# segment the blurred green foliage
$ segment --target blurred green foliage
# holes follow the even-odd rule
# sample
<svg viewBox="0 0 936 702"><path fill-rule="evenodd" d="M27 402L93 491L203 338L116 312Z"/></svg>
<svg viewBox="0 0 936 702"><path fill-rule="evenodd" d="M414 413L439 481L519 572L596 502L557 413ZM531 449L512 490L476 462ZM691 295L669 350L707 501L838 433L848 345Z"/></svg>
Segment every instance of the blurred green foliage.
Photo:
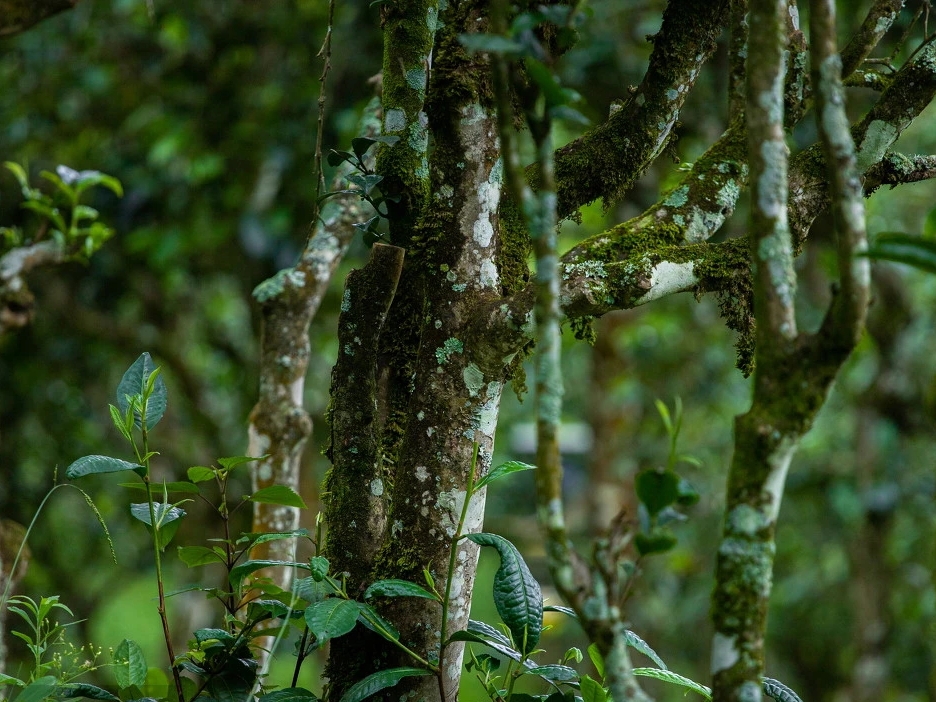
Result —
<svg viewBox="0 0 936 702"><path fill-rule="evenodd" d="M147 348L162 366L173 399L162 426L164 451L153 468L177 476L185 467L244 452L246 418L256 397L257 318L249 297L255 285L295 259L308 231L314 188L311 178L320 47L327 4L319 0L259 4L242 0L181 2L130 0L82 0L74 9L0 45L0 159L26 164L31 178L60 164L112 174L124 184L124 199L95 188L89 201L118 232L86 265L75 264L31 276L38 312L34 325L0 339L0 516L27 523L56 469L80 455L109 452L117 443L106 409L120 371ZM770 616L768 673L817 700L864 700L863 691L880 689L884 701L936 698L936 591L933 578L936 525L936 277L878 262L872 330L848 365L794 462L778 528L775 595ZM583 421L599 394L619 409L612 470L626 485L637 471L666 463L667 438L653 402L681 396L686 411L679 446L703 461L681 469L703 497L673 529L680 540L674 551L650 561L628 604L633 626L674 668L699 681L708 678L709 598L725 471L730 457L732 418L747 406L749 385L734 368L734 350L712 300L666 299L597 326L616 356L618 370L596 383L590 376L594 350L566 335L566 420ZM79 616L89 616L96 645L116 645L127 629L152 627L127 602L145 601L142 582L127 571L145 571L149 562L117 498L87 481L114 533L121 569L110 568L99 528L75 495L58 497L38 528L24 591L33 596L58 594ZM595 0L580 42L563 60L563 81L584 95L583 112L596 121L640 79L664 2ZM381 67L378 10L363 3L338 3L325 146L347 149L358 108L373 92L366 80ZM722 47L690 96L679 128L678 159L691 163L724 128L726 54ZM314 323L306 405L317 421L305 481L307 502L315 502L324 425L339 287L335 285ZM523 475L492 491L486 528L514 539L542 582L547 580ZM934 184L930 182L879 192L868 203L869 231L933 232ZM802 326L816 325L827 302L834 261L822 218L798 264ZM610 213L589 206L581 224L565 223L564 245L648 207L678 168L663 158ZM526 458L515 427L531 419L531 403L505 399L495 461ZM586 538L590 469L588 453L567 455L572 516ZM936 153L936 112L932 107L897 144L907 152ZM0 171L0 226L23 225L18 183ZM543 640L555 657L580 638L565 619ZM839 2L843 38L860 20L868 2ZM198 627L205 612L193 598L174 610ZM176 537L179 543L197 542L199 514L193 514ZM812 142L815 129L807 118L794 134L795 146ZM869 90L850 92L856 115L875 98ZM731 235L744 231L744 204L726 227ZM491 605L483 591L474 604L483 620ZM672 699L673 691L647 683L659 699ZM96 593L106 589L122 593L105 602ZM361 259L361 246L343 268Z"/></svg>

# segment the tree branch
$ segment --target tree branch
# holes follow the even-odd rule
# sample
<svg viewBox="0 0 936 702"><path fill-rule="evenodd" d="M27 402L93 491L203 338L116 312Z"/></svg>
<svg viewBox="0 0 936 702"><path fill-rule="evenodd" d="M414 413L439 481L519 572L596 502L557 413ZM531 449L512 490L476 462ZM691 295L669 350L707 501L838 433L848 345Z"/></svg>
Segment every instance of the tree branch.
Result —
<svg viewBox="0 0 936 702"><path fill-rule="evenodd" d="M906 155L896 152L888 152L882 161L871 167L866 173L864 181L864 190L866 195L872 194L875 190L883 185L889 185L893 187L902 184L922 181L936 178L936 155Z"/></svg>
<svg viewBox="0 0 936 702"><path fill-rule="evenodd" d="M853 74L870 54L890 28L905 4L905 0L876 0L859 29L851 38L841 53L843 79L847 78Z"/></svg>
<svg viewBox="0 0 936 702"><path fill-rule="evenodd" d="M605 122L556 152L555 165L558 204L557 209L560 219L569 217L580 207L601 197L607 205L616 200L633 185L666 146L686 97L697 79L703 63L714 51L717 39L728 19L728 0L670 0L664 13L661 30L653 37L654 47L647 71L641 84L625 105ZM535 184L535 166L527 173Z"/></svg>
<svg viewBox="0 0 936 702"><path fill-rule="evenodd" d="M8 331L25 326L32 320L34 312L34 298L25 280L26 275L31 271L40 267L60 264L67 260L68 256L65 248L53 241L49 240L30 245L15 248L0 257L0 337Z"/></svg>
<svg viewBox="0 0 936 702"><path fill-rule="evenodd" d="M71 9L77 4L78 0L0 0L0 38L12 36L24 31L41 21L66 10Z"/></svg>

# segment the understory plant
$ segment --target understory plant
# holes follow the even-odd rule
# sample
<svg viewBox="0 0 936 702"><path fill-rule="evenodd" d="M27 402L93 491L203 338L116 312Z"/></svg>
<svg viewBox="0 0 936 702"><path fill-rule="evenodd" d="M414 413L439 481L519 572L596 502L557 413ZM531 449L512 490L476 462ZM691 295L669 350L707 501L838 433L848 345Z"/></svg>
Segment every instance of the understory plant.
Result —
<svg viewBox="0 0 936 702"><path fill-rule="evenodd" d="M297 686L300 669L314 652L361 625L405 652L412 664L374 671L344 691L341 702L360 702L408 677L436 676L445 699L444 679L439 664L450 644L468 643L465 670L478 678L492 702L606 702L609 698L601 655L593 644L587 651L599 677L594 678L574 667L585 658L579 648L569 648L558 662L540 662L545 651L539 646L546 611L577 617L568 607L544 604L541 589L517 548L507 538L491 533L464 533L471 498L495 481L535 467L513 460L479 476L476 444L468 487L451 544L452 562L463 538L497 551L501 563L493 578L493 599L500 619L496 624L470 619L465 630L448 631L449 613L453 598L453 562L445 582L438 585L428 569L423 569L424 583L389 578L372 582L358 599L349 594L346 574L333 572L329 560L318 553L322 529L232 535L231 515L248 503L258 502L305 508L302 498L290 488L276 484L235 499L230 495L229 482L233 472L257 459L247 456L219 458L216 465L188 467L183 481L159 481L153 477L151 432L167 411L167 386L147 352L131 364L118 385L116 403L110 406L111 421L130 446L131 460L101 455L86 456L73 462L64 473L72 480L95 474L133 473L139 480L120 485L145 498L129 505L130 514L149 531L169 674L149 664L140 645L128 638L119 643L104 663L101 649L75 647L64 636L73 622L59 623L55 615L73 613L56 595L35 599L4 594L0 605L21 619L12 635L24 642L33 660L29 672L19 677L0 673L0 698L19 702L79 698L117 702L135 700L296 702L319 699L313 691ZM666 524L679 518L675 506L692 504L699 497L674 470L676 463L692 459L675 452L682 414L678 399L673 413L657 403L670 438L667 466L639 473L636 480L642 518L636 537L637 562L628 564L634 578L641 558L670 549L676 541ZM184 506L197 500L209 505L220 523L220 534L203 545L177 546L177 555L188 568L220 565L225 575L219 586L189 586L167 593L163 557L186 513ZM381 601L402 597L419 598L442 611L442 645L435 655L424 656L405 644L394 624L381 614ZM167 607L172 594L200 590L221 606L217 625L192 631L186 651L175 652ZM294 642L295 663L289 684L280 685L263 674L256 655L263 646L275 648L286 636ZM709 689L669 670L654 650L635 633L627 631L627 644L650 659L655 667L637 668L633 672L679 685L710 699ZM306 561L251 559L251 550L264 542L297 538L311 543L313 555ZM106 666L113 673L118 689L110 691L76 679ZM290 568L301 574L286 591L262 575L271 568ZM796 696L778 683L768 680L763 689L783 702L797 702ZM518 682L533 678L543 684L541 695L516 691Z"/></svg>

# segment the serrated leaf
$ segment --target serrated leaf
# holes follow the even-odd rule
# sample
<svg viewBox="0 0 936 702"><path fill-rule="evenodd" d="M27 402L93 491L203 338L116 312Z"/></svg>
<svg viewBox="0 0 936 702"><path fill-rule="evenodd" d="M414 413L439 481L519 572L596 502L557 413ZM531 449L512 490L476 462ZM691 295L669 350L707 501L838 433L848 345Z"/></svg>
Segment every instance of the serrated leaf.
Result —
<svg viewBox="0 0 936 702"><path fill-rule="evenodd" d="M318 699L315 694L305 688L297 687L291 687L271 692L259 697L258 702L310 702Z"/></svg>
<svg viewBox="0 0 936 702"><path fill-rule="evenodd" d="M141 686L145 683L148 669L143 652L137 643L124 638L113 652L113 671L119 687L126 688L133 685Z"/></svg>
<svg viewBox="0 0 936 702"><path fill-rule="evenodd" d="M325 578L328 574L330 566L328 559L322 556L315 556L310 559L310 567L311 575L315 580L320 581Z"/></svg>
<svg viewBox="0 0 936 702"><path fill-rule="evenodd" d="M247 498L252 502L257 503L270 504L304 509L308 508L307 507L301 496L290 487L285 485L272 485L256 491Z"/></svg>
<svg viewBox="0 0 936 702"><path fill-rule="evenodd" d="M463 630L455 632L449 637L448 642L461 641L480 644L484 645L501 654L519 663L522 662L526 668L530 668L535 667L535 663L525 658L520 652L509 645L505 645L478 635L470 631Z"/></svg>
<svg viewBox="0 0 936 702"><path fill-rule="evenodd" d="M764 693L778 702L802 702L801 698L790 688L775 679L764 677L762 687Z"/></svg>
<svg viewBox="0 0 936 702"><path fill-rule="evenodd" d="M193 632L193 635L197 643L201 644L207 641L216 640L224 642L231 642L234 640L234 636L226 630L217 628L203 628Z"/></svg>
<svg viewBox="0 0 936 702"><path fill-rule="evenodd" d="M425 676L433 675L432 671L425 669L405 667L382 670L372 674L350 687L341 698L340 702L361 702L379 691L396 685L401 680L407 677Z"/></svg>
<svg viewBox="0 0 936 702"><path fill-rule="evenodd" d="M117 406L125 413L130 405L128 398L138 395L145 395L151 376L159 370L154 364L148 352L144 352L128 369L123 376L117 388ZM159 421L165 413L167 402L167 389L160 373L152 380L152 390L146 402L146 429L151 430ZM135 426L141 428L141 408L134 410Z"/></svg>
<svg viewBox="0 0 936 702"><path fill-rule="evenodd" d="M359 611L358 621L367 628L386 639L392 641L398 641L400 636L399 631L388 621L376 612L373 607L367 604L359 603Z"/></svg>
<svg viewBox="0 0 936 702"><path fill-rule="evenodd" d="M527 669L523 674L528 674L537 675L551 682L568 682L578 680L579 675L575 669L564 665L553 664L549 665L545 665Z"/></svg>
<svg viewBox="0 0 936 702"><path fill-rule="evenodd" d="M215 470L210 467L204 466L194 466L187 469L187 477L194 483L205 482L214 478L215 476Z"/></svg>
<svg viewBox="0 0 936 702"><path fill-rule="evenodd" d="M624 633L625 642L634 649L647 656L663 670L667 670L667 666L651 647L640 637L634 632L626 629Z"/></svg>
<svg viewBox="0 0 936 702"><path fill-rule="evenodd" d="M186 512L180 508L167 503L157 502L153 502L153 516L155 516L156 524L162 527L180 519L185 516ZM153 526L149 507L149 503L135 503L131 504L130 511L133 517L149 526Z"/></svg>
<svg viewBox="0 0 936 702"><path fill-rule="evenodd" d="M437 596L418 585L408 581L396 579L387 579L377 581L371 584L364 593L363 599L367 600L376 597L416 597L440 601Z"/></svg>
<svg viewBox="0 0 936 702"><path fill-rule="evenodd" d="M357 602L338 598L331 598L311 605L305 611L304 617L310 632L316 636L318 646L333 638L339 637L351 631L356 624L360 610Z"/></svg>
<svg viewBox="0 0 936 702"><path fill-rule="evenodd" d="M632 672L635 675L654 678L662 681L681 686L698 693L708 700L712 700L711 691L709 688L681 675L668 670L663 670L655 668L634 668Z"/></svg>
<svg viewBox="0 0 936 702"><path fill-rule="evenodd" d="M179 558L187 567L191 568L205 565L213 563L224 563L226 559L223 553L220 553L214 549L201 546L186 546L177 548Z"/></svg>
<svg viewBox="0 0 936 702"><path fill-rule="evenodd" d="M259 457L243 456L226 457L217 459L218 465L226 470L230 470L240 465L263 459L268 457L268 455L264 455Z"/></svg>
<svg viewBox="0 0 936 702"><path fill-rule="evenodd" d="M50 696L56 689L58 685L57 679L53 676L44 676L34 681L25 687L19 694L16 699L25 702L41 702Z"/></svg>
<svg viewBox="0 0 936 702"><path fill-rule="evenodd" d="M294 538L307 538L311 537L310 532L304 528L285 532L255 533L251 533L243 534L237 541L238 544L249 544L249 548L253 548L254 546L269 542Z"/></svg>
<svg viewBox="0 0 936 702"><path fill-rule="evenodd" d="M544 612L558 612L577 619L577 615L575 611L571 608L565 606L551 605L544 605Z"/></svg>
<svg viewBox="0 0 936 702"><path fill-rule="evenodd" d="M106 702L121 702L119 698L103 689L93 685L85 683L67 683L58 686L55 691L55 697L58 699L66 699L85 698L89 699L102 700Z"/></svg>
<svg viewBox="0 0 936 702"><path fill-rule="evenodd" d="M501 618L513 634L514 640L525 654L534 650L539 640L542 627L543 601L540 585L532 575L521 555L510 541L496 534L479 533L468 534L467 538L477 544L491 546L497 550L501 559L500 567L495 574L493 586L495 605Z"/></svg>
<svg viewBox="0 0 936 702"><path fill-rule="evenodd" d="M492 470L478 481L474 487L476 491L499 479L517 472L531 470L535 470L536 466L518 461L508 461L501 464Z"/></svg>
<svg viewBox="0 0 936 702"><path fill-rule="evenodd" d="M65 471L66 477L74 479L88 475L119 472L128 470L136 472L145 471L145 467L136 463L132 463L108 456L94 455L81 458L72 463Z"/></svg>
<svg viewBox="0 0 936 702"><path fill-rule="evenodd" d="M234 567L229 574L229 581L231 585L235 587L248 575L256 571L269 567L290 567L309 570L310 568L304 564L290 561L272 560L251 560L240 564Z"/></svg>
<svg viewBox="0 0 936 702"><path fill-rule="evenodd" d="M635 479L635 485L638 498L652 517L668 506L675 502L679 494L678 490L680 478L674 471L659 471L652 468L638 473Z"/></svg>
<svg viewBox="0 0 936 702"><path fill-rule="evenodd" d="M512 646L509 638L496 628L482 621L469 619L467 626L467 631L474 634L487 638L506 646Z"/></svg>

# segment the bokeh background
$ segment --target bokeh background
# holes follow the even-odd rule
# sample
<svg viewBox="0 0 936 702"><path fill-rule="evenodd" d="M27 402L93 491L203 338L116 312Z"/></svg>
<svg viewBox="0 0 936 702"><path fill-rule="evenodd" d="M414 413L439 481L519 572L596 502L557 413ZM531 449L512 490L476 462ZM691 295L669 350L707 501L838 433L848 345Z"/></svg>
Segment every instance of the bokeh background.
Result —
<svg viewBox="0 0 936 702"><path fill-rule="evenodd" d="M154 438L160 474L179 478L186 467L245 452L247 416L257 393L258 314L249 294L258 283L295 260L309 230L314 186L311 173L326 1L166 0L82 0L75 9L0 44L0 159L21 162L33 176L59 165L104 171L123 181L122 200L102 190L91 202L118 232L90 261L32 274L38 312L33 325L0 339L0 517L28 525L55 475L80 455L102 453L127 457L106 410L122 372L145 349L164 367L171 407ZM779 523L774 597L770 614L768 674L789 684L809 701L936 700L936 595L933 574L936 521L936 277L898 265L874 265L875 302L868 332L794 461ZM668 441L653 401L681 399L685 412L679 448L702 462L678 467L700 492L672 552L644 562L627 608L634 629L677 671L704 683L708 675L708 607L734 415L745 410L751 387L734 365L733 335L724 329L714 300L681 297L600 319L594 347L565 336L567 461L570 516L583 544L620 505L633 505L633 473L666 461ZM112 648L126 635L146 645L155 664L162 656L146 536L127 514L128 493L107 476L84 482L111 527L120 564L114 567L100 529L76 492L58 491L37 521L23 593L60 596L84 622L73 628L74 639ZM580 44L562 60L562 79L583 94L582 111L596 122L640 80L665 3L657 0L592 0ZM582 224L565 223L561 238L568 244L648 207L723 130L726 116L726 55L724 43L685 104L674 158L662 157L622 202L605 211L599 203L585 209ZM337 6L324 144L346 149L382 59L377 8L346 2ZM312 526L326 460L321 456L341 280L368 252L361 243L353 248L311 328L313 357L304 399L316 423L304 463L305 524ZM516 541L537 575L547 581L528 484L522 476L492 488L486 527ZM869 232L894 231L936 236L936 182L878 192L868 203ZM822 217L798 263L801 325L815 327L829 298L834 256ZM497 459L531 459L532 401L506 398L498 432ZM930 108L897 144L905 153L936 153L936 110ZM0 170L0 225L29 225L13 176ZM586 643L573 622L552 616L547 659ZM212 621L208 602L181 596L171 603L180 630ZM206 511L192 507L175 543L199 544L216 526ZM483 558L475 617L495 618L488 587L497 559ZM849 36L870 2L838 2L842 39ZM919 3L912 2L875 56L889 56ZM214 577L173 565L169 589ZM816 132L808 117L790 138L793 151L813 142ZM848 107L856 117L876 98L870 90L851 90ZM743 201L724 236L744 234ZM682 690L647 684L657 699L678 699ZM311 663L304 682L318 692L318 664ZM559 142L576 137L578 127L563 124L557 129ZM10 666L22 663L24 651L13 642ZM466 699L480 699L480 688L467 681Z"/></svg>

